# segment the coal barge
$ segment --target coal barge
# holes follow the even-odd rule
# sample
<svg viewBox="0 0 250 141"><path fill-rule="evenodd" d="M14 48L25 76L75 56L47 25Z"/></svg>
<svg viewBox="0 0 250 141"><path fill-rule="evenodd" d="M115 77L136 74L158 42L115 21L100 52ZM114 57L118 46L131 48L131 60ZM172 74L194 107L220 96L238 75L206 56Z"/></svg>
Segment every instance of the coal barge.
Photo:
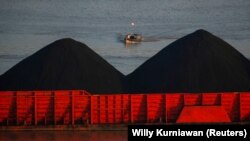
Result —
<svg viewBox="0 0 250 141"><path fill-rule="evenodd" d="M135 94L107 94L99 95L91 94L83 90L57 90L55 91L0 91L0 106L0 124L4 130L9 127L12 129L30 127L43 127L64 126L73 127L82 126L88 128L88 126L126 125L131 124L167 124L190 123L249 123L250 119L250 92L205 93L169 93Z"/></svg>

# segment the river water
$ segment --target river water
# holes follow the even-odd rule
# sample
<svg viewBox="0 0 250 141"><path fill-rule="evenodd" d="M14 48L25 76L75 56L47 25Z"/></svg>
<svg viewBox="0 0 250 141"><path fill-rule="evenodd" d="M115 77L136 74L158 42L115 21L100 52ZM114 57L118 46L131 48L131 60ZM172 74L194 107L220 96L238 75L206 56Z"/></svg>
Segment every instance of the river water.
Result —
<svg viewBox="0 0 250 141"><path fill-rule="evenodd" d="M149 58L166 46L177 39L196 30L202 28L222 38L231 44L250 59L250 0L159 0L62 0L1 0L0 17L0 74L5 72L21 60L37 51L46 45L58 39L69 37L85 43L124 74L128 74L135 69ZM141 33L147 40L135 46L125 46L119 39L128 33ZM130 26L133 21L136 26Z"/></svg>
<svg viewBox="0 0 250 141"><path fill-rule="evenodd" d="M17 131L15 132L0 132L0 140L3 141L127 141L127 132L125 131Z"/></svg>

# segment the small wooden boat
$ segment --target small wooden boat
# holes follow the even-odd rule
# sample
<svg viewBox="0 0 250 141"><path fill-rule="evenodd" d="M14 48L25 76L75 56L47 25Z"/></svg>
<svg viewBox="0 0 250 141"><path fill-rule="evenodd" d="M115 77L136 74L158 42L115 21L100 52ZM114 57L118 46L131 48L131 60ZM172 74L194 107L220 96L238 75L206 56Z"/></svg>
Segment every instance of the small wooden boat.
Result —
<svg viewBox="0 0 250 141"><path fill-rule="evenodd" d="M139 34L127 34L124 39L124 42L127 44L140 43L142 40L142 36Z"/></svg>

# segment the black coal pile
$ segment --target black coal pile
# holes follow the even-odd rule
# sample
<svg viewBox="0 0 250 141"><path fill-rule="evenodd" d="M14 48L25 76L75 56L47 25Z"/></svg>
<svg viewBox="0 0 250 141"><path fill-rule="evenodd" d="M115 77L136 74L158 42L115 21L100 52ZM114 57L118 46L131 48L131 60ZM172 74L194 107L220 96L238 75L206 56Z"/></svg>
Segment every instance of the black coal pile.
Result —
<svg viewBox="0 0 250 141"><path fill-rule="evenodd" d="M52 90L83 89L88 91L92 93L122 93L122 80L124 76L112 66L88 47L86 45L71 39L61 39L43 48L34 54L30 56L23 60L5 73L0 77L0 90Z"/></svg>
<svg viewBox="0 0 250 141"><path fill-rule="evenodd" d="M127 89L129 93L144 93L167 92L209 92L248 91L250 90L250 62L244 56L223 40L204 30L198 30L174 42L159 52L126 77Z"/></svg>

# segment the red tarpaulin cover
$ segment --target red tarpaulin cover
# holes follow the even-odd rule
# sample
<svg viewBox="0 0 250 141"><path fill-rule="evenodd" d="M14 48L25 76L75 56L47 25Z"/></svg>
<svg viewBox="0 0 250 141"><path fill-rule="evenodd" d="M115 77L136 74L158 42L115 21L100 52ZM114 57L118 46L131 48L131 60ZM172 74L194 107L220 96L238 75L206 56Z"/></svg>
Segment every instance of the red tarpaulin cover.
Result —
<svg viewBox="0 0 250 141"><path fill-rule="evenodd" d="M185 106L182 111L180 115L177 120L177 123L196 123L213 122L231 122L230 119L227 114L223 107L219 106Z"/></svg>

